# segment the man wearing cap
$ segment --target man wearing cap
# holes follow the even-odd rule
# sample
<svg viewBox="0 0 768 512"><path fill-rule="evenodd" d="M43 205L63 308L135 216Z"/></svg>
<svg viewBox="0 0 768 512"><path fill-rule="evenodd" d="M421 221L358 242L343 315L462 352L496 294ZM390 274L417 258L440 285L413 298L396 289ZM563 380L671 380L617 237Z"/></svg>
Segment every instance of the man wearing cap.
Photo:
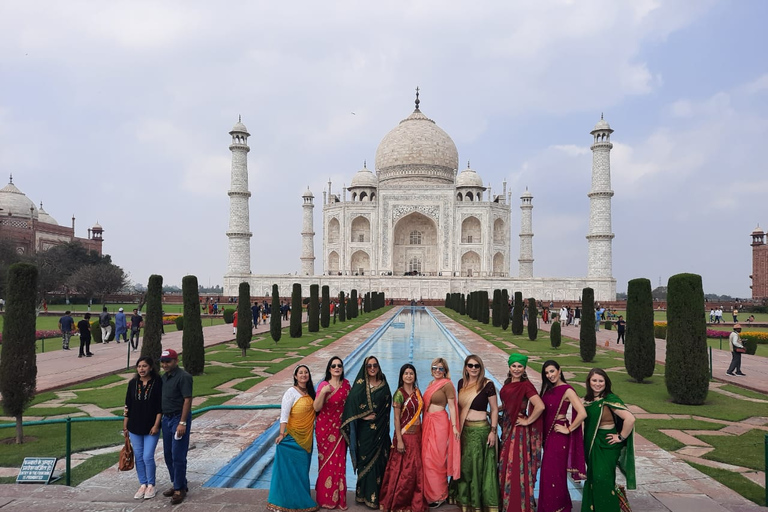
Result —
<svg viewBox="0 0 768 512"><path fill-rule="evenodd" d="M740 324L736 323L733 327L733 332L730 334L729 339L732 351L732 361L726 373L730 376L745 376L745 374L741 372L741 355L746 351L744 345L742 344L740 336L741 328Z"/></svg>
<svg viewBox="0 0 768 512"><path fill-rule="evenodd" d="M191 424L191 412L193 385L193 377L178 366L178 353L172 349L168 349L161 352L160 363L164 372L162 376L163 383L162 394L162 425L164 457L173 485L162 494L167 497L171 497L171 504L175 505L183 502L187 492L187 456Z"/></svg>
<svg viewBox="0 0 768 512"><path fill-rule="evenodd" d="M133 314L131 317L131 333L130 340L133 351L137 351L139 342L140 333L141 325L142 327L143 318L140 314L138 308L133 308Z"/></svg>
<svg viewBox="0 0 768 512"><path fill-rule="evenodd" d="M122 307L120 307L117 314L115 316L115 341L120 344L120 337L122 334L123 341L127 343L128 342L127 335L127 321L126 316Z"/></svg>

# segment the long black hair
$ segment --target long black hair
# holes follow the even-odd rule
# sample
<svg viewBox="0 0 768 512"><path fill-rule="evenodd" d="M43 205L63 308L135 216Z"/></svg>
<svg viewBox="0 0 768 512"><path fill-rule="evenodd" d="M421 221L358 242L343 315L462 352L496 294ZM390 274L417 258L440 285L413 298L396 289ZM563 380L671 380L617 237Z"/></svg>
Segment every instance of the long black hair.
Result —
<svg viewBox="0 0 768 512"><path fill-rule="evenodd" d="M316 392L312 381L311 372L308 366L303 364L299 364L295 369L293 373L293 385L298 387L298 382L296 377L297 373L300 368L306 368L309 375L309 379L307 383L307 394L314 400L316 396Z"/></svg>
<svg viewBox="0 0 768 512"><path fill-rule="evenodd" d="M139 363L143 362L147 362L149 366L149 374L150 380L156 380L159 376L153 360L150 356L141 356L136 362L135 367L137 367ZM141 379L137 371L132 379L136 380Z"/></svg>
<svg viewBox="0 0 768 512"><path fill-rule="evenodd" d="M344 378L344 374L343 361L340 357L334 356L330 358L327 364L324 380L329 383L332 377L331 372L331 366L334 360L338 360L342 365L342 371L340 379L343 383Z"/></svg>
<svg viewBox="0 0 768 512"><path fill-rule="evenodd" d="M418 387L417 374L415 367L409 363L405 363L401 368L399 373L398 386L398 390L404 386L404 382L403 378L405 370L411 369L414 373L414 388Z"/></svg>
<svg viewBox="0 0 768 512"><path fill-rule="evenodd" d="M586 385L587 391L585 395L585 401L590 402L594 401L597 398L601 398L611 393L612 393L612 386L610 378L604 370L600 368L593 368L589 373L586 379ZM590 381L593 375L598 374L603 377L605 381L605 387L601 395L595 398L594 392L590 384Z"/></svg>
<svg viewBox="0 0 768 512"><path fill-rule="evenodd" d="M559 364L554 360L548 360L544 362L541 370L542 384L539 395L543 396L545 392L554 387L554 383L553 385L546 376L546 369L550 366L554 366L557 370L562 370L561 369ZM561 371L560 379L565 383L567 382L564 375Z"/></svg>

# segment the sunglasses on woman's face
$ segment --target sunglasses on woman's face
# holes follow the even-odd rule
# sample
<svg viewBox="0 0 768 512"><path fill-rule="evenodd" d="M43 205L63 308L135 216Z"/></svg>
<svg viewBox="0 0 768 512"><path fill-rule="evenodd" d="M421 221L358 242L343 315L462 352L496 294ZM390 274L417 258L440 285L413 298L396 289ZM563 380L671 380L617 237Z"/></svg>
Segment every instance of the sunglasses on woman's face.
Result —
<svg viewBox="0 0 768 512"><path fill-rule="evenodd" d="M377 363L373 363L371 364L367 364L367 368L370 369L375 369L379 368L379 365Z"/></svg>
<svg viewBox="0 0 768 512"><path fill-rule="evenodd" d="M445 372L445 368L441 366L432 366L431 369L433 371Z"/></svg>
<svg viewBox="0 0 768 512"><path fill-rule="evenodd" d="M472 369L477 369L481 368L481 365L479 364L467 363L466 366L467 368Z"/></svg>
<svg viewBox="0 0 768 512"><path fill-rule="evenodd" d="M343 364L339 363L340 364L335 364L335 363L330 365L330 368L334 369L339 368L343 368Z"/></svg>

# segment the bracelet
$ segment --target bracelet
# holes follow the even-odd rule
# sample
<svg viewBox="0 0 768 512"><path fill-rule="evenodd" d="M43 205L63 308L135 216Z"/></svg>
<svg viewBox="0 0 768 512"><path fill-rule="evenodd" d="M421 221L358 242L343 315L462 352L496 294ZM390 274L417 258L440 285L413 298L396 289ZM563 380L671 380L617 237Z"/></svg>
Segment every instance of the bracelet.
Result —
<svg viewBox="0 0 768 512"><path fill-rule="evenodd" d="M180 420L179 425L186 426L187 424L187 422L185 421L181 421Z"/></svg>

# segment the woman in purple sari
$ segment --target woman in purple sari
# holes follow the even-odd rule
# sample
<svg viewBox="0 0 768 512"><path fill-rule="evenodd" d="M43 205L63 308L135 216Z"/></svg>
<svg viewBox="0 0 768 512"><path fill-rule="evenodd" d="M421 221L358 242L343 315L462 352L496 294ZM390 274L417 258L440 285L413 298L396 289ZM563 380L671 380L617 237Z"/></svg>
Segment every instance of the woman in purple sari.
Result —
<svg viewBox="0 0 768 512"><path fill-rule="evenodd" d="M574 480L584 480L586 476L582 430L581 425L587 415L584 406L573 388L566 382L559 365L556 361L548 360L542 366L542 386L540 395L545 405L543 432L544 443L540 477L540 490L537 512L571 512L572 506L567 483L569 473ZM569 405L572 409L569 420L568 413Z"/></svg>

